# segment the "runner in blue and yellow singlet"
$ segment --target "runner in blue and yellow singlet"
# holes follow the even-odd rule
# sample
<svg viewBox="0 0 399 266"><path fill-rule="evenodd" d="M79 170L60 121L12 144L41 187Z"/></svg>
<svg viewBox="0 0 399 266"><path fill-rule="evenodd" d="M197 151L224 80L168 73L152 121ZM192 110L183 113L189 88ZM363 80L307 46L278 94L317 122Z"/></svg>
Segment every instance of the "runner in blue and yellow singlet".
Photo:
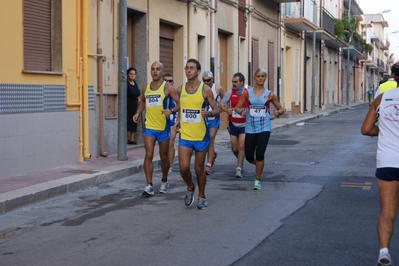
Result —
<svg viewBox="0 0 399 266"><path fill-rule="evenodd" d="M144 168L147 184L142 194L146 196L150 196L154 195L153 182L152 184L153 166L152 162L153 160L155 143L158 142L159 146L159 153L161 161L162 175L161 185L159 192L164 193L168 192L169 183L167 177L170 164L168 157L170 130L169 116L177 111L179 107L179 97L174 87L163 80L163 63L156 61L151 66L151 71L152 81L142 88L141 100L136 113L133 117L133 120L137 123L139 114L145 109L144 140L144 144L146 153L144 160ZM176 102L176 106L172 109L167 108L166 103L166 97L170 97Z"/></svg>
<svg viewBox="0 0 399 266"><path fill-rule="evenodd" d="M212 173L212 167L214 164L217 154L214 144L216 135L218 130L220 126L220 115L217 116L206 118L209 130L210 138L210 143L207 152L207 157L205 169L206 174L209 175ZM225 93L223 88L215 83L214 82L214 77L212 72L208 70L203 72L202 81L211 88L216 104L219 106L220 99L222 99ZM212 109L209 105L207 110L211 111Z"/></svg>
<svg viewBox="0 0 399 266"><path fill-rule="evenodd" d="M170 163L170 167L168 173L170 175L173 171L173 165L175 154L175 140L177 133L174 127L175 124L178 116L178 112L173 112L169 117L170 126L170 131L169 150L168 155ZM174 86L173 74L166 73L163 77L164 80ZM175 109L176 103L169 96L167 99L167 105L168 109Z"/></svg>
<svg viewBox="0 0 399 266"><path fill-rule="evenodd" d="M198 80L198 77L201 72L201 66L197 59L189 59L186 64L185 69L186 77L188 81L177 89L180 96L179 125L178 125L180 134L178 151L180 169L181 175L187 186L187 192L184 201L186 206L190 206L194 201L195 186L192 180L192 175L190 169L190 161L194 150L195 152L194 167L197 179L198 189L198 200L197 209L206 209L208 204L205 197L205 192L206 178L204 166L207 149L210 143L209 130L205 118L218 115L220 111L214 99L213 94L209 86ZM207 110L207 103L212 107L212 111Z"/></svg>

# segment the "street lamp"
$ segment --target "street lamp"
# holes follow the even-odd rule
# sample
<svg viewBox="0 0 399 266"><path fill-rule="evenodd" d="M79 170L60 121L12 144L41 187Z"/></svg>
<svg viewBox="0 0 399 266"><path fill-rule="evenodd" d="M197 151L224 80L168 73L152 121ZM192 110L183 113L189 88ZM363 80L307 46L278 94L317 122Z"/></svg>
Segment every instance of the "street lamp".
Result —
<svg viewBox="0 0 399 266"><path fill-rule="evenodd" d="M348 43L349 44L347 54L347 80L346 97L346 105L349 105L350 100L349 102L350 88L349 90L350 84L350 75L349 70L350 52L350 44L352 36L349 36ZM350 22L351 3L353 1L349 0L348 17L348 21Z"/></svg>
<svg viewBox="0 0 399 266"><path fill-rule="evenodd" d="M396 49L399 48L399 46L396 46L394 47L390 49L389 48L388 55L388 57L391 53L391 51Z"/></svg>
<svg viewBox="0 0 399 266"><path fill-rule="evenodd" d="M399 33L399 31L396 31L389 33L383 35L386 36L392 34L394 34Z"/></svg>

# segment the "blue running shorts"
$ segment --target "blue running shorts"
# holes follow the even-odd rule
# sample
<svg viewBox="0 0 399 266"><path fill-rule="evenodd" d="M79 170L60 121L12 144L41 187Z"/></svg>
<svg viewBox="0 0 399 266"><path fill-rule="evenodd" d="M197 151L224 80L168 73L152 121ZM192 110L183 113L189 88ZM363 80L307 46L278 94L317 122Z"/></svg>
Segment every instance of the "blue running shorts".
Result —
<svg viewBox="0 0 399 266"><path fill-rule="evenodd" d="M192 149L197 152L201 152L207 149L210 143L210 141L203 141L205 140L199 141L192 141L186 140L179 138L179 146L185 147L191 149Z"/></svg>
<svg viewBox="0 0 399 266"><path fill-rule="evenodd" d="M230 135L238 137L240 136L238 135L245 134L245 126L241 127L238 127L234 126L232 122L229 122L228 127L228 131Z"/></svg>
<svg viewBox="0 0 399 266"><path fill-rule="evenodd" d="M161 142L166 141L164 140L169 140L170 136L170 130L166 130L160 131L161 130L156 130L146 129L145 127L143 134L144 137L149 137L153 138L160 143Z"/></svg>
<svg viewBox="0 0 399 266"><path fill-rule="evenodd" d="M399 168L389 167L386 167L382 168L377 168L375 175L377 178L386 181L399 181Z"/></svg>

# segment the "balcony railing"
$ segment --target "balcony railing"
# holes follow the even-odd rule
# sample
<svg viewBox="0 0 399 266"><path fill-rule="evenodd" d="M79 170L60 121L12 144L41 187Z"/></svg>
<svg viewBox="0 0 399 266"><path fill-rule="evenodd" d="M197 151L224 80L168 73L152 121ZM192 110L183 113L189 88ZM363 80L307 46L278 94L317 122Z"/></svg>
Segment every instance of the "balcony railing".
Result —
<svg viewBox="0 0 399 266"><path fill-rule="evenodd" d="M304 18L315 25L317 25L317 5L314 0L303 0L303 1L296 3L286 3L285 6L285 17L288 18Z"/></svg>
<svg viewBox="0 0 399 266"><path fill-rule="evenodd" d="M386 67L385 63L384 62L384 61L379 58L377 58L377 64L379 68L383 71L385 71Z"/></svg>
<svg viewBox="0 0 399 266"><path fill-rule="evenodd" d="M317 3L313 0L305 0L301 1L301 9L304 17L315 25L317 26Z"/></svg>
<svg viewBox="0 0 399 266"><path fill-rule="evenodd" d="M365 63L367 67L376 68L378 67L377 60L377 58L372 56L368 55L368 57L366 61L365 62Z"/></svg>
<svg viewBox="0 0 399 266"><path fill-rule="evenodd" d="M297 31L304 31L313 30L317 29L317 3L313 0L303 0L296 3L285 3L283 12L284 16L284 22L288 27L293 29Z"/></svg>
<svg viewBox="0 0 399 266"><path fill-rule="evenodd" d="M319 27L323 29L333 35L335 35L334 26L334 18L326 9L322 8L320 10L320 18Z"/></svg>
<svg viewBox="0 0 399 266"><path fill-rule="evenodd" d="M368 57L367 51L364 44L360 42L361 41L357 38L352 38L351 44L352 44L355 49L361 53L362 53L362 56L366 58Z"/></svg>

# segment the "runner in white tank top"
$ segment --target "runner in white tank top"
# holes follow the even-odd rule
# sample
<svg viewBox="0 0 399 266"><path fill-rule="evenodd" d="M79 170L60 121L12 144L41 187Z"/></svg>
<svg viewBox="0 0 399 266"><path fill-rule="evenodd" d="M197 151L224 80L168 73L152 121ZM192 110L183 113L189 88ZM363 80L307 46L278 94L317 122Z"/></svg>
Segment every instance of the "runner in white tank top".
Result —
<svg viewBox="0 0 399 266"><path fill-rule="evenodd" d="M371 136L378 136L377 159L376 165L377 167L376 174L379 193L380 207L380 214L377 226L379 245L380 250L377 265L391 265L391 258L388 250L393 231L393 225L399 204L399 88L394 88L378 96L372 103L361 127L361 134ZM396 79L398 82L399 74L399 63L396 63L397 68ZM378 127L375 123L379 120Z"/></svg>

